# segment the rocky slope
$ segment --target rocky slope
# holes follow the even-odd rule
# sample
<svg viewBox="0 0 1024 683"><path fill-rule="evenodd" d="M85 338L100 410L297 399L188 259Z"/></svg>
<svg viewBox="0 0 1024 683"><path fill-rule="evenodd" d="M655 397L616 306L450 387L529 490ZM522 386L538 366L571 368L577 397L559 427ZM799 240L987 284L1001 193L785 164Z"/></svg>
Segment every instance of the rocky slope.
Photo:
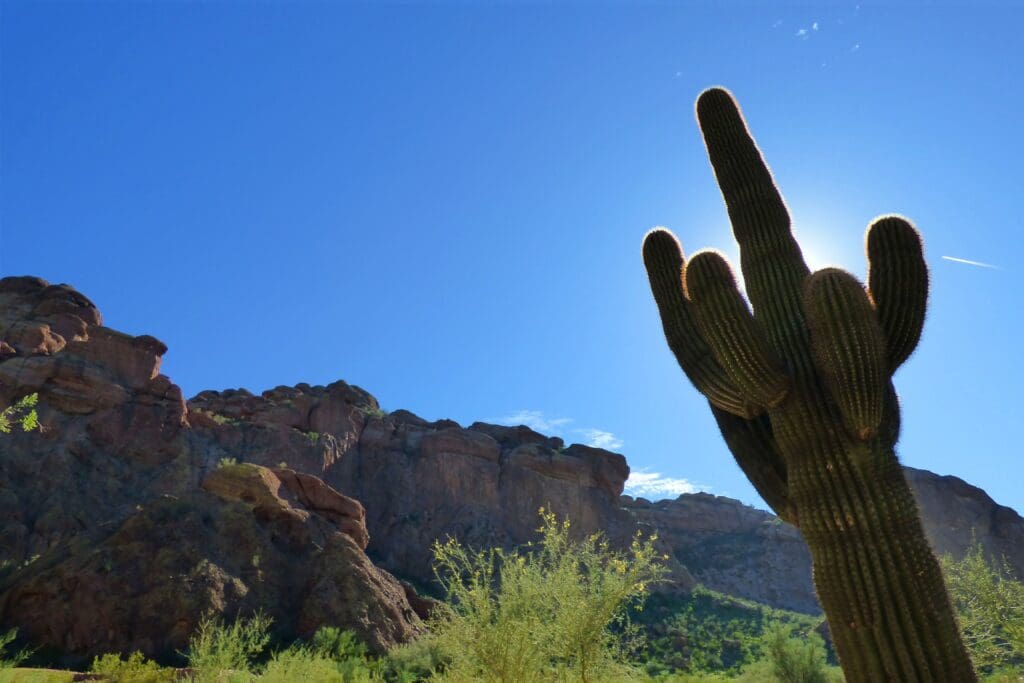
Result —
<svg viewBox="0 0 1024 683"><path fill-rule="evenodd" d="M432 579L430 544L451 535L472 546L517 545L532 539L541 506L570 518L579 534L603 531L616 546L626 545L638 529L657 530L673 565L673 590L687 590L699 581L713 589L789 609L817 613L807 550L796 531L771 515L726 498L702 494L655 502L621 496L629 469L623 456L545 436L526 428L424 420L404 410L385 415L371 394L340 381L326 386L279 387L256 395L244 390L206 391L185 402L178 387L159 372L164 345L152 337L130 337L105 327L96 306L71 288L31 278L0 279L0 406L30 392L39 392L44 433L6 435L0 443L0 562L0 629L17 625L32 643L82 657L105 651L140 649L152 655L183 647L188 633L207 610L231 616L260 608L273 616L282 634L303 634L327 623L355 629L377 650L415 635L428 605L392 574L426 586ZM975 534L991 553L1005 555L1024 576L1024 519L958 479L907 469L933 543L940 552L962 553Z"/></svg>
<svg viewBox="0 0 1024 683"><path fill-rule="evenodd" d="M798 531L773 515L728 498L699 493L655 502L623 496L623 505L640 520L657 529L680 563L686 566L698 581L717 591L782 608L814 614L820 613L812 582L809 552ZM990 558L1006 557L1018 576L1024 578L1024 519L1012 509L997 504L982 490L952 476L939 476L927 471L906 467L904 471L919 506L928 538L937 553L961 557L976 538Z"/></svg>

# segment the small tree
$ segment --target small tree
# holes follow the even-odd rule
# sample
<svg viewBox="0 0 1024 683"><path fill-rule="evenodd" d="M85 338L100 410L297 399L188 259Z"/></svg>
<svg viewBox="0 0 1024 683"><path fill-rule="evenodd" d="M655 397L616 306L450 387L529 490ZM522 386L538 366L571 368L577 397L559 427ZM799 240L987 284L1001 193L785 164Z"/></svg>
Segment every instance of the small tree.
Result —
<svg viewBox="0 0 1024 683"><path fill-rule="evenodd" d="M771 673L779 683L827 683L831 678L826 660L826 652L823 639L816 633L812 632L804 639L796 637L792 628L788 628L780 624L773 624L764 635L764 646Z"/></svg>
<svg viewBox="0 0 1024 683"><path fill-rule="evenodd" d="M453 540L434 546L437 574L448 595L448 604L437 610L431 622L432 638L448 662L441 680L523 683L534 681L588 681L622 680L635 675L624 656L630 636L635 633L627 619L628 608L643 601L652 582L659 581L666 571L653 548L654 537L634 540L628 552L615 552L598 533L578 542L571 539L569 520L558 522L554 514L541 510L540 542L513 553L497 549L471 552Z"/></svg>

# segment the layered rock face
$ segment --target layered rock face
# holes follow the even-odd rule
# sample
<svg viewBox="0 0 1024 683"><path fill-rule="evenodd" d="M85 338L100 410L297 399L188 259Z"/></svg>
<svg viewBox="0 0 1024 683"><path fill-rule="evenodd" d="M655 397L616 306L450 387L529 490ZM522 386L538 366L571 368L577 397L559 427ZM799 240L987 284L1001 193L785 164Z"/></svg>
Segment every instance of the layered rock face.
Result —
<svg viewBox="0 0 1024 683"><path fill-rule="evenodd" d="M623 497L623 504L640 520L653 527L672 549L676 559L688 568L697 581L716 591L795 611L817 614L821 612L812 584L810 553L798 530L767 512L742 504L739 500L702 493L681 495L678 499L653 502L640 498Z"/></svg>
<svg viewBox="0 0 1024 683"><path fill-rule="evenodd" d="M412 637L422 628L400 582L373 564L364 553L368 540L363 507L313 475L285 467L273 469L217 462L222 452L194 427L180 389L159 372L165 345L150 336L132 337L104 327L99 311L86 297L63 285L52 286L36 278L0 279L0 406L37 391L42 432L5 434L0 450L0 628L15 627L32 646L50 648L80 661L103 652L141 650L150 655L166 655L182 648L202 616L209 612L230 618L260 609L272 617L280 636L306 635L325 623L353 629L379 651Z"/></svg>
<svg viewBox="0 0 1024 683"><path fill-rule="evenodd" d="M675 500L650 501L623 497L623 503L638 519L657 529L681 564L687 567L697 580L712 589L777 607L814 614L822 613L813 588L810 554L798 531L771 514L745 505L734 499L700 493L684 495ZM939 476L927 471L906 467L904 471L919 506L927 536L936 553L960 558L977 539L989 558L1006 558L1018 577L1024 578L1024 519L1012 509L997 504L982 490L951 476Z"/></svg>
<svg viewBox="0 0 1024 683"><path fill-rule="evenodd" d="M339 490L366 503L371 556L387 569L423 585L434 581L432 544L451 536L472 547L515 546L535 539L541 507L570 519L579 536L602 531L614 547L627 548L638 528L636 519L618 503L629 469L622 455L577 444L566 447L561 439L546 437L525 427L506 427L476 423L466 429L449 420L428 422L404 410L384 415L372 395L339 381L327 387L279 387L258 396L239 390L201 393L188 403L194 426L226 453L243 453L247 461L272 466L282 463L317 475ZM684 591L695 584L686 569L673 561L673 587Z"/></svg>

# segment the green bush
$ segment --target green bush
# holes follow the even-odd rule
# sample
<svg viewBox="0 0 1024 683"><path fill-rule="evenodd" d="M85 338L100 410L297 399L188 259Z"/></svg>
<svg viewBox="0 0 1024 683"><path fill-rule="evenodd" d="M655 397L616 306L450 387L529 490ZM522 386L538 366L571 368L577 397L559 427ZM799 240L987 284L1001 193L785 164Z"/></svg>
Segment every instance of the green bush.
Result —
<svg viewBox="0 0 1024 683"><path fill-rule="evenodd" d="M333 627L322 627L314 634L309 647L311 655L333 663L335 670L346 683L382 680L377 674L378 665L371 661L366 647L354 632Z"/></svg>
<svg viewBox="0 0 1024 683"><path fill-rule="evenodd" d="M775 623L768 630L764 638L765 660L769 663L765 668L778 683L828 683L834 679L826 662L826 653L823 640L817 633L811 632L804 638L795 638L792 628Z"/></svg>
<svg viewBox="0 0 1024 683"><path fill-rule="evenodd" d="M955 561L948 554L941 559L952 601L957 610L964 639L975 665L982 673L991 674L999 670L1001 676L1016 675L1024 671L1024 584L1017 580L1005 558L998 564L990 565L986 560L980 543L975 543L960 561Z"/></svg>
<svg viewBox="0 0 1024 683"><path fill-rule="evenodd" d="M104 676L104 680L110 683L173 683L176 679L175 670L162 668L155 662L145 659L141 652L136 651L129 656L127 660L123 660L119 654L106 654L94 659L89 671Z"/></svg>
<svg viewBox="0 0 1024 683"><path fill-rule="evenodd" d="M301 646L294 646L283 651L274 654L257 680L263 683L291 683L297 681L308 681L312 683L348 683L356 679L346 678L339 672L335 662L307 647Z"/></svg>
<svg viewBox="0 0 1024 683"><path fill-rule="evenodd" d="M409 643L398 646L389 651L386 657L380 660L380 671L385 680L397 683L415 683L429 679L437 672L443 669L446 659L438 644L429 637L424 637Z"/></svg>
<svg viewBox="0 0 1024 683"><path fill-rule="evenodd" d="M0 433L9 433L16 425L26 432L40 428L36 408L38 400L38 394L34 393L25 396L12 405L0 410Z"/></svg>
<svg viewBox="0 0 1024 683"><path fill-rule="evenodd" d="M18 666L26 660L32 653L27 650L21 650L17 652L7 653L7 647L17 638L17 628L9 630L5 633L0 633L0 670L13 668Z"/></svg>
<svg viewBox="0 0 1024 683"><path fill-rule="evenodd" d="M195 671L196 680L202 683L207 681L248 680L255 659L260 656L270 641L269 628L273 620L258 612L248 619L239 618L228 626L218 618L211 616L204 617L200 622L184 654L190 667Z"/></svg>
<svg viewBox="0 0 1024 683"><path fill-rule="evenodd" d="M496 549L472 553L453 540L434 546L437 573L450 602L436 609L431 621L432 639L447 663L439 679L449 681L617 681L638 677L638 672L625 661L634 633L627 620L627 610L646 596L650 583L660 580L666 570L657 558L652 538L643 543L638 536L628 553L612 552L598 534L578 542L571 540L569 523L541 510L540 544L514 553Z"/></svg>

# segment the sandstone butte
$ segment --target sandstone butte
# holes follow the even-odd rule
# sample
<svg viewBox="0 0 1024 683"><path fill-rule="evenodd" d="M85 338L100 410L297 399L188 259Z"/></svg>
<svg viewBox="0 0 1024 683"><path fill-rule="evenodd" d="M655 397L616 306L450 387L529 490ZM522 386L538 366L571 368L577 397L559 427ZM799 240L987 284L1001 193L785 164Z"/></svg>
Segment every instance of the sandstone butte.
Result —
<svg viewBox="0 0 1024 683"><path fill-rule="evenodd" d="M526 428L475 423L466 428L448 420L428 422L405 410L384 414L372 394L343 382L274 388L255 395L243 389L202 392L186 402L179 387L159 371L166 345L151 336L130 336L104 326L98 307L76 290L29 276L0 279L0 406L37 391L44 431L6 435L0 448L0 563L0 631L16 626L26 641L62 656L72 666L104 652L140 650L150 656L166 656L183 647L200 618L209 611L229 617L263 609L281 637L305 636L326 624L355 630L377 653L419 634L433 601L416 593L432 583L431 544L450 535L473 547L514 546L533 539L540 506L570 518L579 534L603 531L614 546L625 546L638 530L658 532L662 549L670 558L672 582L661 590L689 591L698 583L722 592L797 611L820 614L811 581L809 555L797 532L770 514L726 498L700 493L656 502L621 495L630 470L623 455L547 437ZM934 549L960 556L975 538L1024 576L1024 519L962 480L907 468Z"/></svg>

